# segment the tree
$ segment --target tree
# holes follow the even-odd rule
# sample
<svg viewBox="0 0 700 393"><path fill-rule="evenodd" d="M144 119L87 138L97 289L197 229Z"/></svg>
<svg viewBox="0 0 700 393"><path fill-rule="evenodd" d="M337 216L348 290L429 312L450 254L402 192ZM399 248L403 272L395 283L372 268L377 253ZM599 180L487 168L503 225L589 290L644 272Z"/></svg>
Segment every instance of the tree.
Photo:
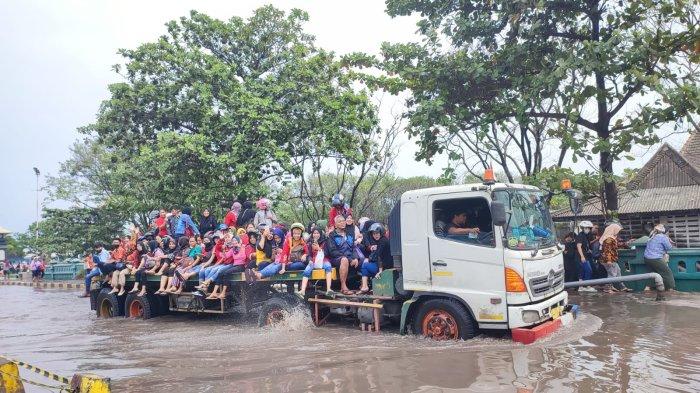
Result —
<svg viewBox="0 0 700 393"><path fill-rule="evenodd" d="M37 223L32 223L27 232L20 234L17 240L22 249L28 249L33 253L48 255L55 253L61 256L81 256L87 247L91 248L95 241L109 242L114 237L123 235L124 229L121 212L116 212L105 209L81 208L76 207L68 209L51 209L45 208L42 215L42 220L38 223L39 236L35 238L35 231Z"/></svg>
<svg viewBox="0 0 700 393"><path fill-rule="evenodd" d="M167 24L167 33L154 42L144 44L133 50L119 50L126 63L114 68L126 81L109 86L111 97L103 103L95 123L82 129L85 133L98 136L99 143L121 155L121 159L143 161L139 156L146 155L158 173L159 181L181 195L194 192L211 193L215 188L243 196L259 196L268 184L286 174L301 175L304 170L296 164L298 158L307 157L317 150L329 157L339 157L351 164L361 164L362 156L356 148L377 124L377 117L366 93L355 90L342 65L332 53L316 48L312 37L302 30L309 15L295 8L288 15L270 5L256 10L247 21L236 16L224 22L194 11L189 16ZM182 162L168 159L163 154L172 154ZM182 181L184 173L197 182ZM212 202L200 195L207 204Z"/></svg>
<svg viewBox="0 0 700 393"><path fill-rule="evenodd" d="M375 77L373 81L394 92L407 88L413 93L407 102L410 134L418 139L420 147L418 158L428 160L447 149L446 142L463 135L488 134L495 127L500 131L525 127L529 131L537 121L547 121L549 135L562 140L562 147L572 151L574 159L592 159L591 154L598 154L606 210L618 210L617 191L613 176L613 161L624 158L635 144L648 145L659 142L658 128L665 124L677 126L697 115L700 107L700 90L696 68L683 66L699 56L690 50L700 37L699 8L694 1L661 0L657 1L633 0L621 2L591 0L585 1L511 1L387 0L387 12L392 16L420 13L419 31L423 36L422 43L386 44L382 46L382 62L358 55L354 59L356 64L381 66L388 76Z"/></svg>
<svg viewBox="0 0 700 393"><path fill-rule="evenodd" d="M346 186L339 192L347 194L350 190L351 185L357 185L357 192L353 207L353 212L356 220L364 216L380 222L386 223L391 210L398 201L403 193L410 190L445 185L438 180L426 177L399 178L393 175L379 176L375 174L370 174L363 180L359 182L356 175L345 175L345 179L341 180L342 175L327 172L318 177L310 177L306 183L310 195L319 195L318 198L304 200L298 197L300 181L291 183L281 190L278 198L279 204L276 208L279 219L288 222L314 222L320 219L328 219L328 196L320 194L318 190L322 188L322 184L328 189L334 187L341 181L345 181Z"/></svg>
<svg viewBox="0 0 700 393"><path fill-rule="evenodd" d="M22 245L12 236L6 235L4 238L7 244L7 256L8 260L20 259L24 257L24 253Z"/></svg>

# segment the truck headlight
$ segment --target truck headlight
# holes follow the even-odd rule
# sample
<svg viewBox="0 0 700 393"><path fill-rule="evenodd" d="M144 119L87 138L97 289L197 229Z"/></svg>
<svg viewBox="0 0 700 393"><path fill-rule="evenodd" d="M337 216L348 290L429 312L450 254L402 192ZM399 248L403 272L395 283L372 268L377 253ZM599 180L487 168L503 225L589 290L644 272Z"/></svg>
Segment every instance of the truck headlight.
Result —
<svg viewBox="0 0 700 393"><path fill-rule="evenodd" d="M523 322L528 323L532 323L536 322L540 320L540 315L538 311L532 310L524 310L526 311L522 311L522 318Z"/></svg>

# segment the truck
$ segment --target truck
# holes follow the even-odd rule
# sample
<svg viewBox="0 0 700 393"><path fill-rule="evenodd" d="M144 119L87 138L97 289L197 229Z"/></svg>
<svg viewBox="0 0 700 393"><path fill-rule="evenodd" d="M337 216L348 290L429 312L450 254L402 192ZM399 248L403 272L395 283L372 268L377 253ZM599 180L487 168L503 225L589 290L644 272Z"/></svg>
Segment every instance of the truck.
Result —
<svg viewBox="0 0 700 393"><path fill-rule="evenodd" d="M491 182L420 189L405 192L389 215L388 229L394 267L384 270L371 280L372 291L368 294L330 295L312 285L303 300L293 294L302 272L289 271L271 278L248 283L241 272L229 276L230 296L225 300L206 300L192 291L160 298L150 295L141 299L133 294L122 300L105 288L93 290L93 307L100 316L125 315L135 317L148 317L167 312L257 313L260 325L277 323L291 310L300 308L310 313L315 325L321 326L331 318L355 318L363 330L378 331L385 325L396 325L400 334L411 332L437 340L470 339L482 331L511 332L514 339L537 329L549 332L575 316L576 307L569 304L564 285L563 247L558 243L548 204L549 194L533 186ZM314 271L312 283L323 278L323 271ZM151 277L148 284L155 287L158 277ZM196 279L186 285L195 286Z"/></svg>

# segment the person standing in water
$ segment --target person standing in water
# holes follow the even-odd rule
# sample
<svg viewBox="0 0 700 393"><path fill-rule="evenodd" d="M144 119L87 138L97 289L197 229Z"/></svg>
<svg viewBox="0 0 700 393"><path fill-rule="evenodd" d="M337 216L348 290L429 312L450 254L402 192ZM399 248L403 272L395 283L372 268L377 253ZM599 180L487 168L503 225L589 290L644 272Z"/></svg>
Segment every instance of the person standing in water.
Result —
<svg viewBox="0 0 700 393"><path fill-rule="evenodd" d="M666 259L667 252L673 248L670 240L666 233L664 225L660 224L655 226L650 235L650 240L647 242L644 257L645 264L650 271L655 272L661 275L663 280L664 286L666 291L675 290L675 279Z"/></svg>

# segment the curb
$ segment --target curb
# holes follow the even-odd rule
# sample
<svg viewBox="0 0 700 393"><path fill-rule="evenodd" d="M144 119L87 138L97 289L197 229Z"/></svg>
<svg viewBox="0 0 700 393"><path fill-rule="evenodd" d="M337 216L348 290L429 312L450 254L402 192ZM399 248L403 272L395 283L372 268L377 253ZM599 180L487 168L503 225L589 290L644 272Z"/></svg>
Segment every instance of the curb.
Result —
<svg viewBox="0 0 700 393"><path fill-rule="evenodd" d="M0 280L0 285L8 285L25 286L41 288L58 289L78 289L85 290L85 285L80 283L60 282L40 282L38 283L32 282L14 281Z"/></svg>

